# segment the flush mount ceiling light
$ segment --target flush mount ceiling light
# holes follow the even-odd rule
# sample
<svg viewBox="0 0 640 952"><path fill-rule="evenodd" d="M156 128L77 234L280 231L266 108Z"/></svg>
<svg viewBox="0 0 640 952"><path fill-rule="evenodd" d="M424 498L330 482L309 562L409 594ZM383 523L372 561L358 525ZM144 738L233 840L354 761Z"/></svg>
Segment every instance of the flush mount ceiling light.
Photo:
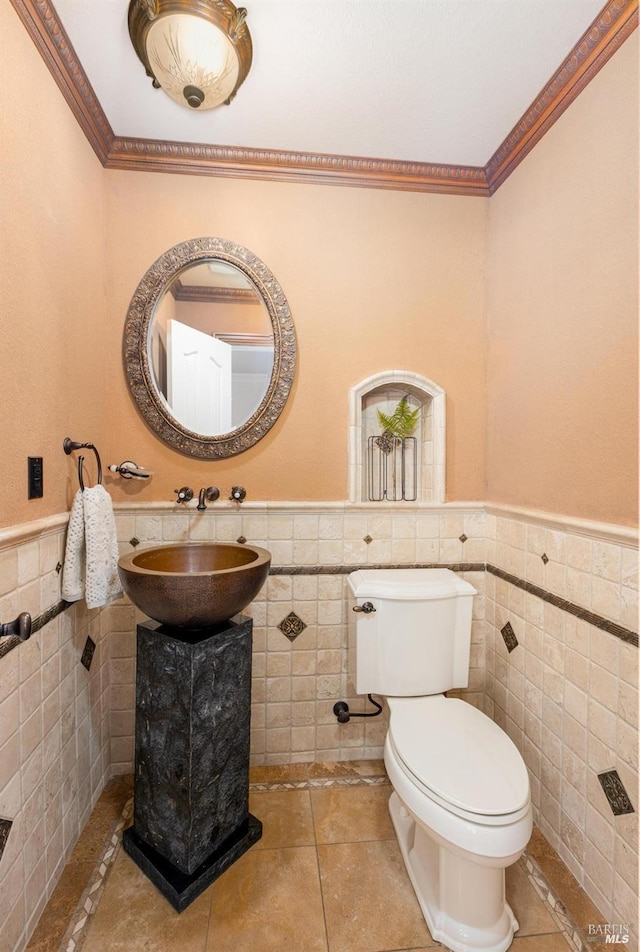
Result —
<svg viewBox="0 0 640 952"><path fill-rule="evenodd" d="M135 50L155 88L161 88L178 103L194 108L207 109L230 103L249 71L252 59L252 42L245 20L247 10L235 7L231 0L131 0L128 15L129 32Z"/></svg>

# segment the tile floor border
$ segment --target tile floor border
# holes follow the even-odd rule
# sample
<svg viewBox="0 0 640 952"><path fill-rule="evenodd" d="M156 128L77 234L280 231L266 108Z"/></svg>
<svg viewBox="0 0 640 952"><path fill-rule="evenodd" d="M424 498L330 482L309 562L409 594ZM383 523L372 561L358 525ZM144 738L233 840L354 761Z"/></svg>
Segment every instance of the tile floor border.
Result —
<svg viewBox="0 0 640 952"><path fill-rule="evenodd" d="M270 781L250 783L249 787L250 793L278 791L360 786L390 786L390 782L386 776L373 776L371 777L348 777L324 779L316 778L311 778L298 781Z"/></svg>
<svg viewBox="0 0 640 952"><path fill-rule="evenodd" d="M579 930L572 921L564 905L554 894L536 861L525 851L521 860L528 878L536 892L548 907L550 913L570 947L577 952L585 952L586 947Z"/></svg>
<svg viewBox="0 0 640 952"><path fill-rule="evenodd" d="M80 898L59 946L59 952L80 952L108 880L109 874L122 846L122 834L133 814L133 797L129 797L121 814L106 839L100 855L86 887Z"/></svg>
<svg viewBox="0 0 640 952"><path fill-rule="evenodd" d="M80 952L105 889L113 866L121 848L123 831L129 823L133 814L133 797L128 797L120 816L106 839L86 888L82 894L58 948L58 952ZM562 902L558 898L549 885L537 862L525 851L520 861L530 883L547 907L569 947L576 952L587 952L588 948ZM272 781L250 783L250 792L262 792L361 786L391 786L387 776L364 776L362 777L312 778L296 781Z"/></svg>

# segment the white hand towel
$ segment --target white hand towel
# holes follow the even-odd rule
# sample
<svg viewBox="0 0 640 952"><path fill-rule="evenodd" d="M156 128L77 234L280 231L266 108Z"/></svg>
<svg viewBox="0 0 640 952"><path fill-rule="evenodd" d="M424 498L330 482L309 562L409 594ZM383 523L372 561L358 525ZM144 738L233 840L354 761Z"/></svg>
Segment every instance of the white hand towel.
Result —
<svg viewBox="0 0 640 952"><path fill-rule="evenodd" d="M83 598L85 590L84 580L85 572L85 541L83 491L78 490L73 501L68 525L61 594L63 599L69 602L73 602Z"/></svg>
<svg viewBox="0 0 640 952"><path fill-rule="evenodd" d="M75 601L84 596L88 608L100 607L121 596L122 592L118 570L118 551L116 530L111 498L103 486L99 485L78 492L73 503L68 530L62 596L69 601Z"/></svg>

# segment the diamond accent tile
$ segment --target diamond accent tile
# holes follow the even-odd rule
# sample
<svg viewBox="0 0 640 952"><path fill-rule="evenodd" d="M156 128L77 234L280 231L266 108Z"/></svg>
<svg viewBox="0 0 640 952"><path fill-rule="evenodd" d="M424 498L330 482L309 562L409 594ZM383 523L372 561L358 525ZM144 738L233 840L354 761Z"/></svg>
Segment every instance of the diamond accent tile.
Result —
<svg viewBox="0 0 640 952"><path fill-rule="evenodd" d="M294 612L292 612L284 618L277 627L292 642L298 637L307 626Z"/></svg>
<svg viewBox="0 0 640 952"><path fill-rule="evenodd" d="M134 548L138 546L140 544L140 540L137 537L133 536L129 541L129 542Z"/></svg>
<svg viewBox="0 0 640 952"><path fill-rule="evenodd" d="M459 537L459 541L463 542L462 543L466 542L468 537L464 533L460 536Z"/></svg>
<svg viewBox="0 0 640 952"><path fill-rule="evenodd" d="M508 651L510 653L517 647L519 643L510 622L507 622L501 630L501 633Z"/></svg>
<svg viewBox="0 0 640 952"><path fill-rule="evenodd" d="M80 661L83 666L89 671L91 666L96 646L95 642L88 635L85 645Z"/></svg>
<svg viewBox="0 0 640 952"><path fill-rule="evenodd" d="M542 560L545 565L549 562L549 559L545 552L543 553L541 557Z"/></svg>
<svg viewBox="0 0 640 952"><path fill-rule="evenodd" d="M369 535L368 534L364 537L363 541L368 545L373 541L373 538Z"/></svg>
<svg viewBox="0 0 640 952"><path fill-rule="evenodd" d="M61 563L58 561L55 568L56 574L58 574L59 575L62 570L63 566L62 563Z"/></svg>
<svg viewBox="0 0 640 952"><path fill-rule="evenodd" d="M614 815L621 815L635 812L624 786L616 769L598 774L598 779L602 787L608 802Z"/></svg>
<svg viewBox="0 0 640 952"><path fill-rule="evenodd" d="M245 544L247 541L246 537L245 537L242 535L237 538L236 542L240 544Z"/></svg>
<svg viewBox="0 0 640 952"><path fill-rule="evenodd" d="M5 819L0 819L0 860L1 860L9 835L12 825L12 821Z"/></svg>

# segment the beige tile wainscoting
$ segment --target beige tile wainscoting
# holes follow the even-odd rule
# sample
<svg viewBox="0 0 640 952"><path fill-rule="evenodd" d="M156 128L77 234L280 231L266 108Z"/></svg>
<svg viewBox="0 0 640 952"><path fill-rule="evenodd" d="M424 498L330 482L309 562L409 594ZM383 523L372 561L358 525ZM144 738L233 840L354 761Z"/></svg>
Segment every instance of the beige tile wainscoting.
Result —
<svg viewBox="0 0 640 952"><path fill-rule="evenodd" d="M386 717L337 723L331 709L338 698L361 710L364 699L354 697L348 678L347 638L349 615L346 574L359 566L449 565L476 586L469 689L462 694L504 726L522 753L530 771L536 824L608 921L637 924L637 812L614 815L597 776L615 769L637 811L637 536L632 530L474 503L377 505L222 503L202 513L168 504L120 505L116 512L120 548L184 540L248 540L272 551L272 575L247 612L254 618L252 761L254 768L332 761L351 762L381 757ZM66 514L56 518L0 532L0 610L3 623L27 610L44 624L29 640L0 657L0 822L0 949L24 950L93 807L110 777L132 772L133 748L136 610L124 600L94 612L76 604L51 619L42 612L60 603L60 578ZM501 633L508 622L518 644L509 652Z"/></svg>
<svg viewBox="0 0 640 952"><path fill-rule="evenodd" d="M486 711L507 731L523 755L530 774L536 822L548 840L610 922L633 923L636 940L638 916L638 647L628 631L637 631L638 593L637 549L615 542L615 536L598 537L492 513L487 515L487 562L528 583L526 587L487 572L486 621ZM635 811L614 816L598 778L600 774L616 769ZM508 652L501 631L509 622L519 644ZM567 601L564 608L533 593L538 587ZM613 624L601 628L597 618L609 619Z"/></svg>
<svg viewBox="0 0 640 952"><path fill-rule="evenodd" d="M0 657L0 819L7 822L6 844L0 851L0 949L4 952L24 948L111 773L109 690L110 662L104 610L88 611L82 601L55 616L27 640ZM60 602L60 565L63 559L66 519L59 525L45 525L25 541L0 548L0 616L4 623L26 610L35 618ZM0 644L0 654L9 647L6 641Z"/></svg>

